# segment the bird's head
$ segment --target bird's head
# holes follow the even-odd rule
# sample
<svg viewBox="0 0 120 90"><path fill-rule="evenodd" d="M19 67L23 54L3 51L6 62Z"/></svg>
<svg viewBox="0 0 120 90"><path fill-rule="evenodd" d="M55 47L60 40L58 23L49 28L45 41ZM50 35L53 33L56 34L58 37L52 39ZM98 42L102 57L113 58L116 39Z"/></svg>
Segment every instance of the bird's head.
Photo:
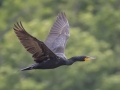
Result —
<svg viewBox="0 0 120 90"><path fill-rule="evenodd" d="M70 65L77 61L88 61L94 59L95 59L95 57L89 56L75 56L71 58L70 58L67 63L67 65Z"/></svg>
<svg viewBox="0 0 120 90"><path fill-rule="evenodd" d="M86 61L92 60L97 58L94 57L92 56L81 56L81 60Z"/></svg>

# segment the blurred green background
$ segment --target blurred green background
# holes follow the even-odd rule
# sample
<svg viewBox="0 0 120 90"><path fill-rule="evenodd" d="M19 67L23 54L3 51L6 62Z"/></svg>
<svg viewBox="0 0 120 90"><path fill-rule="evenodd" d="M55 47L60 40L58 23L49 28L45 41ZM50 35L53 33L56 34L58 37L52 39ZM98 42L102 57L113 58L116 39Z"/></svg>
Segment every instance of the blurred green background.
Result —
<svg viewBox="0 0 120 90"><path fill-rule="evenodd" d="M120 90L120 62L119 57L120 59L120 0L0 0L0 90ZM66 13L68 20L70 24L70 32L71 36L67 44L65 55L69 58L73 56L83 55L96 56L97 58L96 60L92 61L75 63L71 66L64 66L51 70L35 70L23 72L19 71L22 68L30 65L34 62L31 57L31 56L23 47L18 40L12 28L14 24L18 21L22 21L23 25L28 32L39 39L44 41L48 35L49 31L55 20L57 16L62 10Z"/></svg>

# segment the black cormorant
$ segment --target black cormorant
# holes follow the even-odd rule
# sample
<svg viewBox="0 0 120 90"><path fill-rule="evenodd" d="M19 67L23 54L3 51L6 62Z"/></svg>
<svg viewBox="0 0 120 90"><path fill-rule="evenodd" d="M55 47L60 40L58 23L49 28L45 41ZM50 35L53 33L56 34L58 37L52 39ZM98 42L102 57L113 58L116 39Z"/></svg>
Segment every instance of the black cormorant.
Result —
<svg viewBox="0 0 120 90"><path fill-rule="evenodd" d="M70 35L69 32L69 25L68 21L64 12L61 12L58 16L50 31L48 36L44 43L43 42L30 35L30 34L25 31L24 27L23 27L21 22L16 24L14 24L14 31L16 34L21 43L28 52L32 54L33 60L34 58L35 63L28 67L21 69L22 71L26 70L39 69L51 69L64 65L70 65L77 61L86 61L91 59L95 59L94 57L86 56L76 56L72 57L69 59L67 59L64 53L65 47L68 39Z"/></svg>

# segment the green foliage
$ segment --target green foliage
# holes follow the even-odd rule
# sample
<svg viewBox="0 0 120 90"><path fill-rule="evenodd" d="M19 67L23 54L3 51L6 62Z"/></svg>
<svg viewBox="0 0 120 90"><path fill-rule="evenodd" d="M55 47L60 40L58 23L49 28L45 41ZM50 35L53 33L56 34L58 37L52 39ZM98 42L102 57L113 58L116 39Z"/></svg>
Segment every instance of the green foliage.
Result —
<svg viewBox="0 0 120 90"><path fill-rule="evenodd" d="M120 10L119 12L120 4L120 0L70 0L72 1L64 0L34 0L36 1L30 0L0 0L0 58L0 90L50 90L107 90L119 90L120 86L120 62L119 58L120 48L120 39L119 41L120 35ZM56 17L61 11L65 11L70 24L70 32L71 36L67 44L65 55L69 58L73 56L83 55L96 56L97 58L96 60L92 61L75 63L71 66L64 66L51 70L36 70L23 72L19 71L21 67L22 68L30 65L34 62L31 57L31 56L23 47L19 42L12 28L14 23L17 21L22 21L23 25L27 31L40 40L44 41L48 34L50 29L54 22Z"/></svg>

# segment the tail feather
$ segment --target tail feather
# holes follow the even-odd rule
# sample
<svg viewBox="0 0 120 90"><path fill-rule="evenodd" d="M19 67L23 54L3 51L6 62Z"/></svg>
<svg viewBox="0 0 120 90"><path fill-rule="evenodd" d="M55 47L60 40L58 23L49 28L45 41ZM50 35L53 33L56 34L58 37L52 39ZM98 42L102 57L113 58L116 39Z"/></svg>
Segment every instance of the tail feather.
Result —
<svg viewBox="0 0 120 90"><path fill-rule="evenodd" d="M31 66L21 69L21 71L30 70L35 69L38 65L39 67L39 63L34 63L36 64L32 64Z"/></svg>
<svg viewBox="0 0 120 90"><path fill-rule="evenodd" d="M21 71L30 70L34 68L30 67L32 66L21 69Z"/></svg>

